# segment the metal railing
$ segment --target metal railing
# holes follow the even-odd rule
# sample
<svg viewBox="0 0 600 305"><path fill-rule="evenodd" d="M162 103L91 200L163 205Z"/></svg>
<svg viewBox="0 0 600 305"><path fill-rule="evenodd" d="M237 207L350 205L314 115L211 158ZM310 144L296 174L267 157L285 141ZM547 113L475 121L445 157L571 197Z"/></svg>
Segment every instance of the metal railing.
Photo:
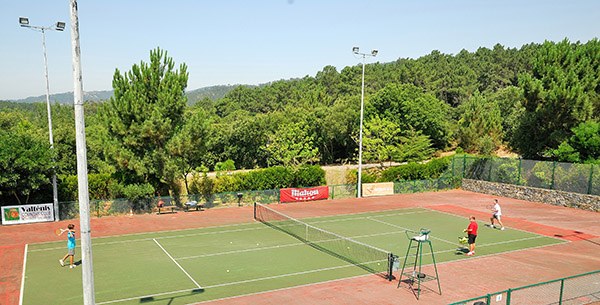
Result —
<svg viewBox="0 0 600 305"><path fill-rule="evenodd" d="M510 289L450 304L451 305L518 305L524 304L549 305L562 305L597 304L600 300L600 270L577 275L520 287L514 289Z"/></svg>

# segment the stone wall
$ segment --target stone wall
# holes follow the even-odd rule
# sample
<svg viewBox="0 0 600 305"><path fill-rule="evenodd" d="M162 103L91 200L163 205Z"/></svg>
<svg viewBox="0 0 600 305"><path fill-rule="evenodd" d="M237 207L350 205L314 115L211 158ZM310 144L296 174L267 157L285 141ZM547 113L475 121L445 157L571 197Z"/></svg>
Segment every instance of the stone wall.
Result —
<svg viewBox="0 0 600 305"><path fill-rule="evenodd" d="M467 179L462 179L462 188L463 190L511 198L529 201L544 203L558 206L578 208L584 210L600 212L600 196L591 195L552 190L507 184Z"/></svg>

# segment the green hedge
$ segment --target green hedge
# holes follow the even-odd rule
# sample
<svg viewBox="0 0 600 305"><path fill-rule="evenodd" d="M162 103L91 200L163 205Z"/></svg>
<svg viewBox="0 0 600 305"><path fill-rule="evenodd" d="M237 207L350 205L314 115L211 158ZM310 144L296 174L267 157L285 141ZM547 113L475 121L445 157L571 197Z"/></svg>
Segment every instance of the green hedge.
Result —
<svg viewBox="0 0 600 305"><path fill-rule="evenodd" d="M383 171L377 182L390 182L406 180L416 180L437 179L445 171L450 163L450 157L441 157L443 158L433 159L425 164L417 163L411 163L404 165L389 168Z"/></svg>
<svg viewBox="0 0 600 305"><path fill-rule="evenodd" d="M325 175L325 171L320 166L314 165L305 165L297 170L295 173L293 187L305 187L325 185L326 183Z"/></svg>
<svg viewBox="0 0 600 305"><path fill-rule="evenodd" d="M118 183L110 174L95 174L88 174L88 178L89 198L92 200L116 198L121 196L116 191ZM69 175L67 176L59 176L58 192L60 201L78 201L78 179L77 175Z"/></svg>
<svg viewBox="0 0 600 305"><path fill-rule="evenodd" d="M193 182L190 190L193 192L197 191L202 194L223 193L243 191L265 190L295 187L302 187L326 185L325 175L325 171L317 165L306 165L295 171L293 168L279 166L242 173L236 173L229 175L223 175L219 176L211 183L208 182L206 177Z"/></svg>

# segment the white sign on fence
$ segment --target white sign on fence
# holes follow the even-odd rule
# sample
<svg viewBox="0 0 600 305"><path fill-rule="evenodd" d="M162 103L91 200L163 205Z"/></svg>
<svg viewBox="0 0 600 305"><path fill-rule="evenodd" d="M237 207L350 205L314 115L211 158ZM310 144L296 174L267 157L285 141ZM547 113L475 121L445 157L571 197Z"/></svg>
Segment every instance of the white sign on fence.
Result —
<svg viewBox="0 0 600 305"><path fill-rule="evenodd" d="M52 203L45 204L33 204L29 205L9 206L2 206L2 225L41 222L54 221L54 209Z"/></svg>

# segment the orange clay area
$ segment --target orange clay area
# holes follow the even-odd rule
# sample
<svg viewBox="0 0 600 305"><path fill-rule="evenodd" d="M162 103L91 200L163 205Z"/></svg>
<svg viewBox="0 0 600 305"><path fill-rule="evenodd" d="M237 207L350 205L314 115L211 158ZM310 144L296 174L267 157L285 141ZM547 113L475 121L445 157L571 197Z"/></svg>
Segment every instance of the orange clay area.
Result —
<svg viewBox="0 0 600 305"><path fill-rule="evenodd" d="M209 304L446 304L484 295L489 293L593 271L600 270L600 213L591 212L459 190L448 191L364 198L281 204L274 207L280 212L297 218L333 215L415 207L427 208L465 217L474 216L479 220L488 221L492 213L487 208L494 198L498 198L503 210L502 220L505 226L571 241L566 243L481 257L474 256L463 260L441 263L437 265L443 295L438 294L434 282L425 282L418 301L405 283L397 288L398 280L390 282L375 275L364 276L213 301ZM245 206L161 215L153 214L96 218L91 219L92 237L215 226L254 221L252 207ZM19 301L25 244L65 239L54 234L55 229L73 223L79 229L79 219L58 222L5 226L0 227L0 305L18 305Z"/></svg>

